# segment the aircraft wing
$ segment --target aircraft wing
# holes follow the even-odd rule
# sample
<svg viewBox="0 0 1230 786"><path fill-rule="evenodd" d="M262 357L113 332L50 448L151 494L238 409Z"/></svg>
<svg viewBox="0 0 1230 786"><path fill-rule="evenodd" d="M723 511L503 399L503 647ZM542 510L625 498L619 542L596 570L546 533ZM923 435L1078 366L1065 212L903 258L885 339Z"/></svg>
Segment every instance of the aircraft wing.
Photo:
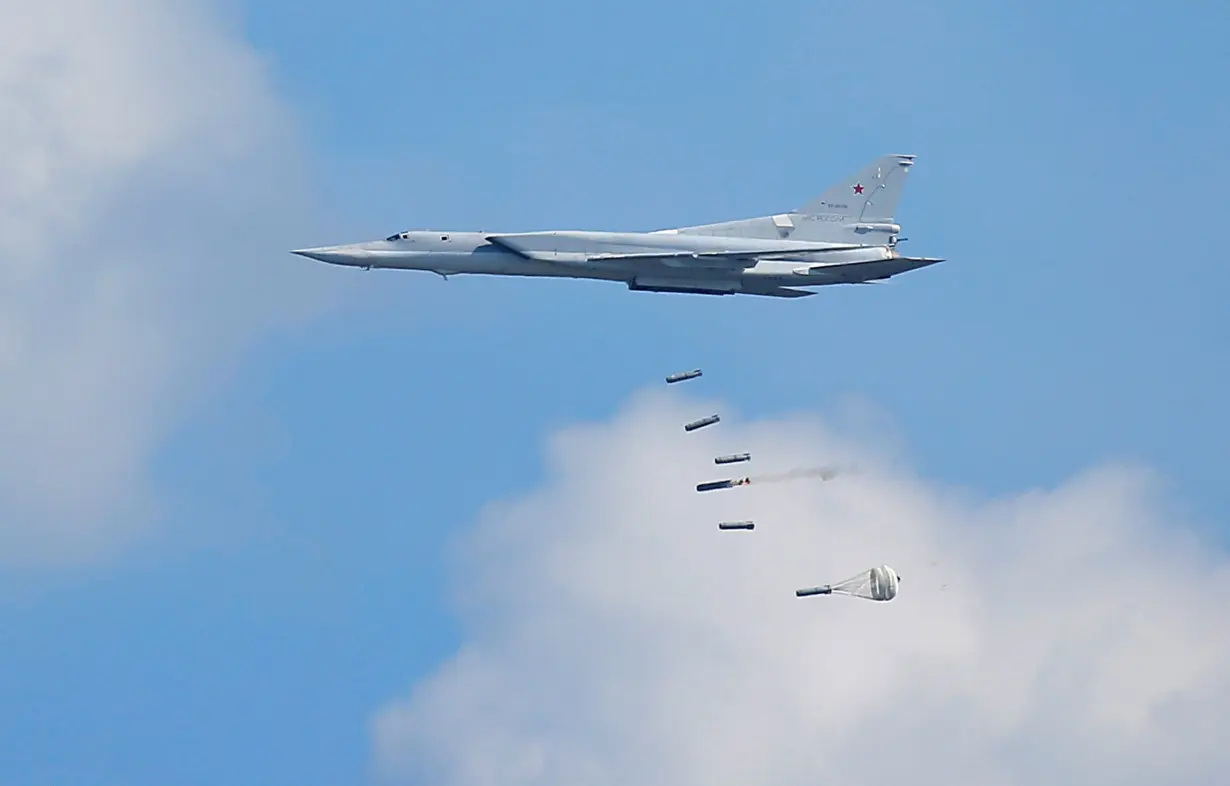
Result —
<svg viewBox="0 0 1230 786"><path fill-rule="evenodd" d="M725 258L754 260L776 256L787 257L798 254L857 249L862 246L851 245L829 246L804 246L789 248L776 248L698 251L685 250L624 253L603 253L593 254L589 258L595 260L630 260L711 259Z"/></svg>
<svg viewBox="0 0 1230 786"><path fill-rule="evenodd" d="M846 280L850 283L864 283L868 281L887 278L902 273L943 262L943 258L911 257L900 256L889 260L883 260L832 264L828 265L811 265L794 269L795 274L806 277L813 276L828 277L840 280Z"/></svg>
<svg viewBox="0 0 1230 786"><path fill-rule="evenodd" d="M594 251L564 252L567 256L562 259L556 252L543 250L533 241L542 237L537 235L488 235L486 240L529 259L553 262L560 262L566 259L589 262L637 262L658 263L673 267L717 267L739 269L754 266L761 258L786 257L799 254L863 248L858 245L826 245L783 247L766 246L762 248L727 250L658 250L642 252L608 252Z"/></svg>
<svg viewBox="0 0 1230 786"><path fill-rule="evenodd" d="M752 288L745 284L742 292L746 294L775 297L784 298L799 298L812 296L817 292L786 287L758 287Z"/></svg>

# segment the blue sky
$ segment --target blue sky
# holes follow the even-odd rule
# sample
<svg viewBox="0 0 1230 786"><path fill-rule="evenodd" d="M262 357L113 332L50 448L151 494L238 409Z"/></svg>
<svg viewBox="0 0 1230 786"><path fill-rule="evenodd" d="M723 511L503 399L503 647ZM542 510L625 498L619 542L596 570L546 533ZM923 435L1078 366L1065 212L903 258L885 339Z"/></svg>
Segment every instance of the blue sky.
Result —
<svg viewBox="0 0 1230 786"><path fill-rule="evenodd" d="M150 531L114 557L80 567L10 573L0 586L0 780L7 784L361 784L369 773L371 715L451 656L460 641L450 588L450 544L488 504L542 484L544 439L558 427L612 417L632 394L677 369L703 366L707 388L739 420L820 411L863 433L891 433L924 479L989 496L1054 485L1100 461L1134 461L1153 468L1218 549L1230 542L1230 422L1223 409L1230 396L1230 271L1220 253L1219 221L1226 211L1230 13L1223 4L1039 3L1011 7L969 2L845 4L787 3L458 4L269 2L224 8L236 44L256 51L290 120L287 143L301 152L294 216L279 215L251 264L337 286L346 296L315 316L250 344L158 441L150 471L160 510ZM367 239L402 229L658 228L788 210L887 151L919 155L899 212L911 251L950 260L879 287L840 288L800 302L648 295L601 283L478 279L328 269L282 258L287 249Z"/></svg>

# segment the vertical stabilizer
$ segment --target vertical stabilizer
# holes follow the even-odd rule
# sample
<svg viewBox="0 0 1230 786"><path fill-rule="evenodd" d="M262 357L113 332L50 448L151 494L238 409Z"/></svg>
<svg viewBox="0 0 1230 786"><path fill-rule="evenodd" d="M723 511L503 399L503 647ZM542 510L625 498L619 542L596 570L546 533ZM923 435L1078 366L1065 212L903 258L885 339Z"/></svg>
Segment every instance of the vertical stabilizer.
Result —
<svg viewBox="0 0 1230 786"><path fill-rule="evenodd" d="M879 158L849 178L830 188L795 211L773 215L660 231L664 232L728 237L788 239L804 241L850 243L861 245L894 245L900 229L894 217L909 170L915 159L915 155L887 155Z"/></svg>
<svg viewBox="0 0 1230 786"><path fill-rule="evenodd" d="M812 216L839 215L850 221L867 223L876 222L892 223L909 168L914 163L915 155L888 155L880 158L848 179L828 189L821 195L799 208L795 213Z"/></svg>

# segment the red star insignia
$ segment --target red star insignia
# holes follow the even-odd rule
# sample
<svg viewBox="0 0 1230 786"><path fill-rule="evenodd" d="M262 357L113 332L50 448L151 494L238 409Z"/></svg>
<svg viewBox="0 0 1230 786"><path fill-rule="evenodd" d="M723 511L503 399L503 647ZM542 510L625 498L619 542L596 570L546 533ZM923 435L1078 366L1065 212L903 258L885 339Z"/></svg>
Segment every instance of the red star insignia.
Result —
<svg viewBox="0 0 1230 786"><path fill-rule="evenodd" d="M860 184L856 183L853 187L853 189L856 194L861 194L865 188Z"/></svg>

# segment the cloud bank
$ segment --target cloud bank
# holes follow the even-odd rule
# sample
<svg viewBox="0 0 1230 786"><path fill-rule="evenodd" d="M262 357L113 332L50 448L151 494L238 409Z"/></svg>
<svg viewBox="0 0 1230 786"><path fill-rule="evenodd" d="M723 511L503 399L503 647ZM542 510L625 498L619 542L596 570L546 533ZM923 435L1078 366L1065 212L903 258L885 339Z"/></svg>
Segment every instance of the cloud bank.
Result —
<svg viewBox="0 0 1230 786"><path fill-rule="evenodd" d="M388 780L456 786L514 786L518 784L684 786L893 782L979 786L1050 784L1192 784L1216 781L1230 760L1224 741L1230 734L1230 563L1176 522L1155 477L1138 467L1110 466L1090 471L1058 487L987 501L928 483L875 446L806 416L746 424L728 416L716 427L685 435L681 423L723 408L670 392L639 395L612 423L573 427L551 438L546 487L521 499L493 506L461 544L456 575L465 642L454 659L374 717L375 766ZM695 483L734 475L712 464L713 456L748 449L755 473L843 461L859 464L859 475L696 494ZM843 597L795 598L794 589L837 580L886 562L903 575L901 595L887 604ZM718 532L719 519L755 519L755 532Z"/></svg>
<svg viewBox="0 0 1230 786"><path fill-rule="evenodd" d="M299 282L312 275L306 266L289 267L287 229L303 219L293 127L271 89L262 63L206 1L191 0L19 0L0 5L0 377L0 561L11 565L93 559L119 546L150 520L149 463L164 436L244 346L274 326L288 324L317 306L319 294Z"/></svg>

